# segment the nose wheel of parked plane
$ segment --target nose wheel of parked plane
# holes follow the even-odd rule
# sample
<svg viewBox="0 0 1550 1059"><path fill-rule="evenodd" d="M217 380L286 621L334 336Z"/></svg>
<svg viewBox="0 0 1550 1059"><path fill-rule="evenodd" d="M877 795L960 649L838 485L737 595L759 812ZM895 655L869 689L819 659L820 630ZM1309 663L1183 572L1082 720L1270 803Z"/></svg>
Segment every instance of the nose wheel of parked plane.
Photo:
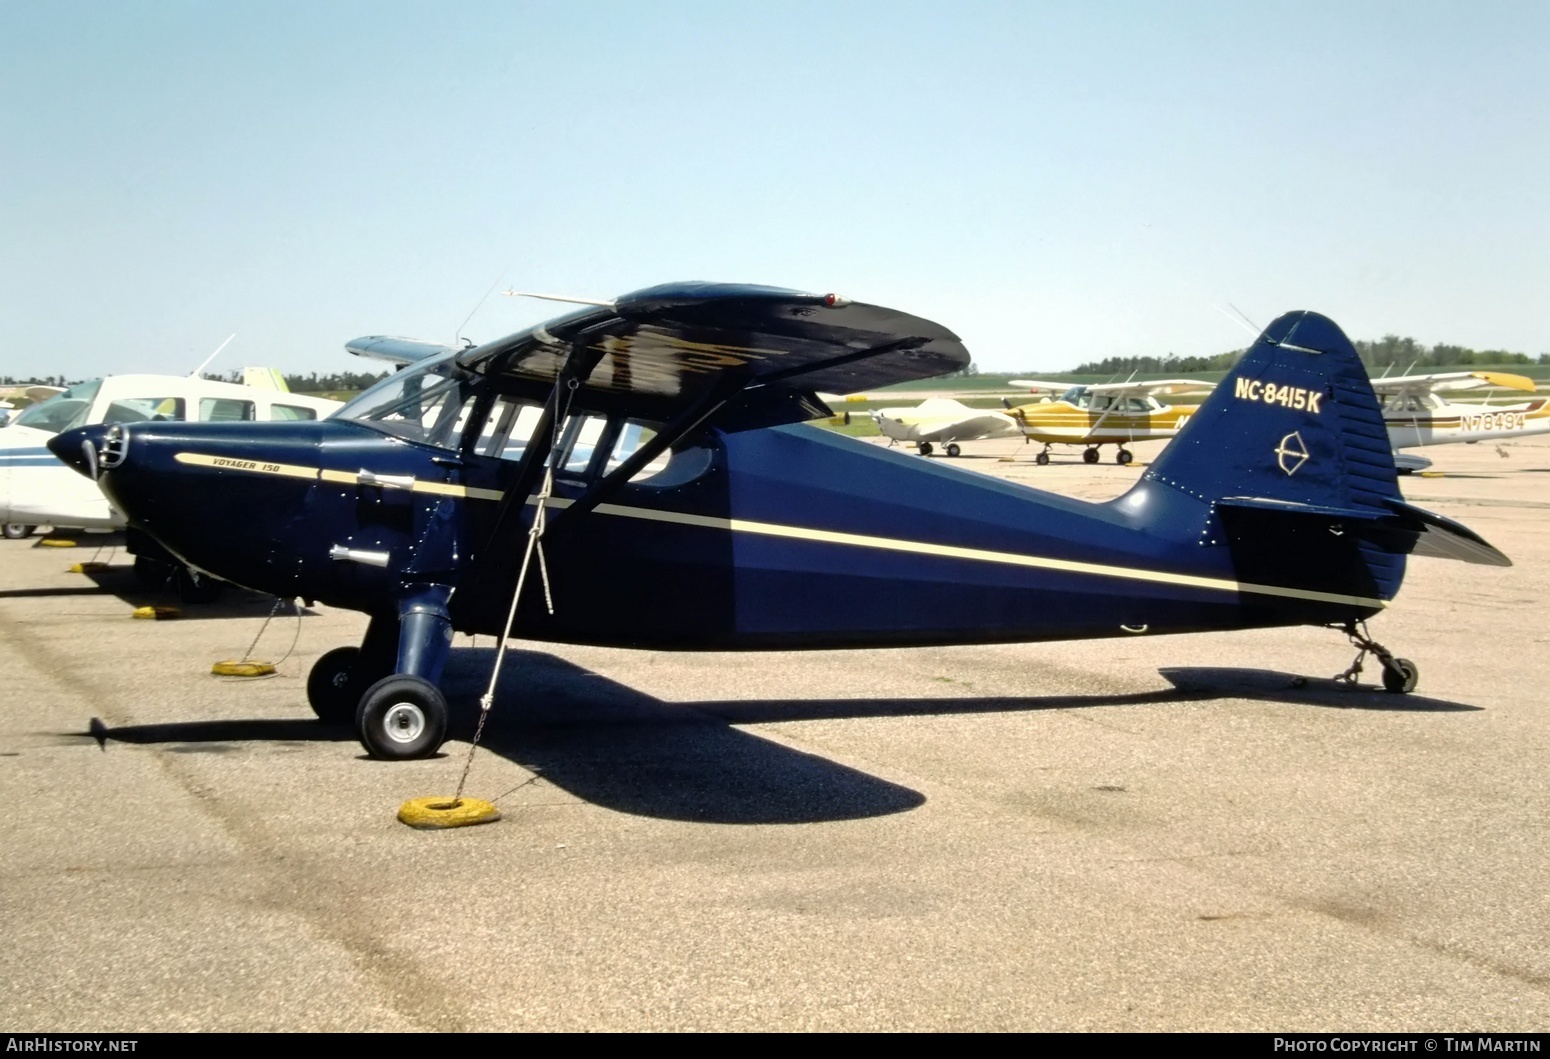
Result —
<svg viewBox="0 0 1550 1059"><path fill-rule="evenodd" d="M1376 657L1383 667L1382 681L1385 691L1397 694L1408 694L1418 686L1419 673L1418 666L1411 660L1394 656L1390 651L1367 636L1365 622L1355 621L1343 625L1343 630L1357 649L1357 654L1350 667L1335 678L1355 687L1362 669L1365 657L1370 654Z"/></svg>
<svg viewBox="0 0 1550 1059"><path fill-rule="evenodd" d="M1050 464L1050 447L1047 443L1042 451L1036 454L1035 459L1035 464L1042 466Z"/></svg>
<svg viewBox="0 0 1550 1059"><path fill-rule="evenodd" d="M1100 454L1097 447L1089 447L1083 451L1083 462L1089 464L1095 464L1099 462Z"/></svg>
<svg viewBox="0 0 1550 1059"><path fill-rule="evenodd" d="M1134 457L1131 452L1123 448L1119 448L1116 457L1116 461L1119 465L1124 466L1128 465L1133 461Z"/></svg>

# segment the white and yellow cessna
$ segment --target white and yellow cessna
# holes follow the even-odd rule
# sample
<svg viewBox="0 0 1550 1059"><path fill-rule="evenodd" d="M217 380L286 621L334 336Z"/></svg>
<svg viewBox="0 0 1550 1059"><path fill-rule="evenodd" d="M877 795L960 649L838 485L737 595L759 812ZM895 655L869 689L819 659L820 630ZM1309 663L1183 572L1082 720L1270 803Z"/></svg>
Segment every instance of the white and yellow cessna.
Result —
<svg viewBox="0 0 1550 1059"><path fill-rule="evenodd" d="M1550 400L1540 398L1509 405L1451 402L1438 395L1445 392L1507 390L1535 393L1536 381L1522 375L1490 371L1458 371L1422 375L1372 379L1374 391L1380 401L1392 448L1396 451L1396 463L1401 472L1424 470L1432 461L1414 454L1401 454L1397 450L1449 443L1471 443L1550 432Z"/></svg>
<svg viewBox="0 0 1550 1059"><path fill-rule="evenodd" d="M1084 445L1083 461L1090 464L1098 462L1100 445L1113 444L1117 447L1116 461L1123 466L1132 462L1133 454L1124 447L1127 443L1174 437L1193 414L1194 406L1176 407L1159 402L1158 395L1210 392L1212 384L1190 379L1172 379L1083 385L1035 380L1011 380L1010 386L1059 395L1036 402L1008 408L1027 439L1045 445L1034 459L1039 465L1049 464L1051 447L1056 444Z"/></svg>

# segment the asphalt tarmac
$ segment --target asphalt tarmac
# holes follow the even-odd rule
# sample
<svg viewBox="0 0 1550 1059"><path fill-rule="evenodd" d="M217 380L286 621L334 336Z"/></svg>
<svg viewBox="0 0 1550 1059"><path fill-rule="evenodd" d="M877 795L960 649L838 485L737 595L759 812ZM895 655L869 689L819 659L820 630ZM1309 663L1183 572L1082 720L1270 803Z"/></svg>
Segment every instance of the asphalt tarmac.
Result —
<svg viewBox="0 0 1550 1059"><path fill-rule="evenodd" d="M1550 800L1545 599L1550 583L1550 440L1434 449L1439 476L1402 480L1411 501L1464 522L1515 559L1510 570L1420 558L1372 635L1421 667L1420 688L1408 697L1335 684L1354 653L1337 632L1310 628L1038 645L789 654L688 655L523 645L511 660L467 789L503 809L497 824L425 833L396 822L399 803L456 787L494 644L461 636L450 674L456 737L435 760L387 765L367 759L349 732L316 723L304 700L307 669L322 652L360 639L362 616L321 608L272 620L253 656L280 662L279 675L255 681L211 676L213 661L243 657L272 601L240 594L169 621L131 620L132 607L158 598L137 586L112 538L81 537L73 550L0 540L0 851L0 1026L13 1031L295 1030L1543 1030L1550 1022ZM1142 467L1083 466L1070 449L1038 468L1031 448L1006 440L968 444L961 466L1096 500L1123 491ZM87 576L66 567L96 558L109 566Z"/></svg>

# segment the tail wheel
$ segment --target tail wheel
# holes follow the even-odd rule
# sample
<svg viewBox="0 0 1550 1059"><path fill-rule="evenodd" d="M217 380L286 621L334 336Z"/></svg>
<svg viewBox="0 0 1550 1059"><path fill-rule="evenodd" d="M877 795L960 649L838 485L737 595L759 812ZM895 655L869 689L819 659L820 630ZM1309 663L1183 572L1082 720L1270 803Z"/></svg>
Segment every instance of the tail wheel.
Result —
<svg viewBox="0 0 1550 1059"><path fill-rule="evenodd" d="M356 717L357 734L370 755L381 760L407 760L429 757L439 749L446 737L448 710L445 698L434 684L415 676L391 675L373 684L361 698Z"/></svg>
<svg viewBox="0 0 1550 1059"><path fill-rule="evenodd" d="M36 526L18 523L4 523L3 528L3 539L14 540L24 539L31 536L36 531Z"/></svg>
<svg viewBox="0 0 1550 1059"><path fill-rule="evenodd" d="M1083 461L1088 464L1095 464L1099 462L1100 455L1099 450L1095 447L1084 449L1083 457Z"/></svg>
<svg viewBox="0 0 1550 1059"><path fill-rule="evenodd" d="M1120 449L1117 453L1116 458L1116 462L1122 466L1129 465L1133 460L1133 455L1129 450Z"/></svg>
<svg viewBox="0 0 1550 1059"><path fill-rule="evenodd" d="M1383 685L1386 691L1397 694L1407 694L1413 691L1418 684L1419 673L1417 665L1409 659L1393 658L1385 661L1383 668Z"/></svg>
<svg viewBox="0 0 1550 1059"><path fill-rule="evenodd" d="M945 451L947 456L952 458L956 458L960 456L961 452L960 446L955 443L949 443L946 447Z"/></svg>

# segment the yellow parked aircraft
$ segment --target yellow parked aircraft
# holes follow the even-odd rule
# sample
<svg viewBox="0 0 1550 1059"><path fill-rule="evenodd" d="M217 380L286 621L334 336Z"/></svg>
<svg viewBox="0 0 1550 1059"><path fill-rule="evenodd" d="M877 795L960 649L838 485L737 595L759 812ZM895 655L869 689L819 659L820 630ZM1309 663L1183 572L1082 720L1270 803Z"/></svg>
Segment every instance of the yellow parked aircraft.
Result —
<svg viewBox="0 0 1550 1059"><path fill-rule="evenodd" d="M1123 466L1132 462L1133 454L1123 446L1130 442L1172 438L1190 418L1195 406L1176 407L1160 403L1158 395L1211 391L1212 384L1186 379L1171 379L1072 386L1068 383L1013 379L1008 385L1060 396L1014 407L1008 399L1009 410L1028 440L1042 442L1044 447L1034 458L1039 465L1049 464L1051 447L1056 444L1084 445L1083 461L1090 464L1098 462L1100 445L1116 444L1116 461Z"/></svg>

